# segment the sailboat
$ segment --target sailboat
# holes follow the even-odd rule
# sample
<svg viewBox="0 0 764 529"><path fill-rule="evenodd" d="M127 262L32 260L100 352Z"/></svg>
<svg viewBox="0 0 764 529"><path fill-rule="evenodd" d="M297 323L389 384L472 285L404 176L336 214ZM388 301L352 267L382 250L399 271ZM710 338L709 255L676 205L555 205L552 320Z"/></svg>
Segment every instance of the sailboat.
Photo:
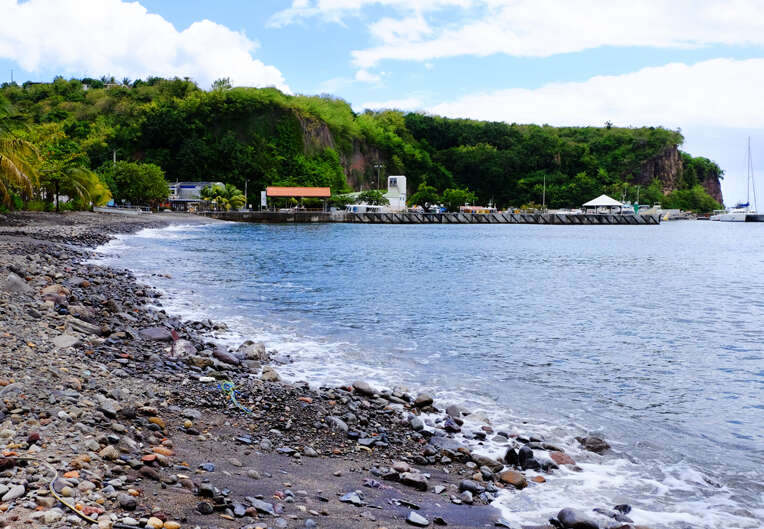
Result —
<svg viewBox="0 0 764 529"><path fill-rule="evenodd" d="M747 148L747 179L746 183L747 187L746 194L747 192L746 202L742 203L738 203L735 207L711 216L710 220L716 220L724 222L764 222L764 215L757 213L756 208L757 206L755 180L754 179L750 143L750 138L749 136ZM750 199L752 190L753 192L754 207L751 207Z"/></svg>

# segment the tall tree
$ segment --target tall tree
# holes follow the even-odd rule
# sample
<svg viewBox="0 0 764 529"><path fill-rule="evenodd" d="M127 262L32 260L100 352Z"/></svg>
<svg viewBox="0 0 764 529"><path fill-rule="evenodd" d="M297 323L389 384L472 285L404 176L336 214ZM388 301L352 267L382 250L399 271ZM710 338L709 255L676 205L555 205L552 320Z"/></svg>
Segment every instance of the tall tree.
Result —
<svg viewBox="0 0 764 529"><path fill-rule="evenodd" d="M126 201L132 204L150 204L155 205L169 196L169 187L164 177L164 173L159 166L148 163L139 163L123 161L119 161L115 164L109 163L104 164L99 170L116 201Z"/></svg>
<svg viewBox="0 0 764 529"><path fill-rule="evenodd" d="M41 186L47 193L48 199L54 201L56 213L60 211L60 196L65 195L70 199L75 199L80 207L89 207L93 205L101 205L111 198L105 185L95 173L89 169L89 160L78 144L67 135L61 123L48 123L32 128L30 135L34 142L40 147L42 156L38 170Z"/></svg>
<svg viewBox="0 0 764 529"><path fill-rule="evenodd" d="M37 176L34 167L34 162L38 157L35 147L29 142L17 136L14 131L21 124L19 116L8 102L0 97L0 204L11 205L11 194L13 187L31 195L37 180Z"/></svg>

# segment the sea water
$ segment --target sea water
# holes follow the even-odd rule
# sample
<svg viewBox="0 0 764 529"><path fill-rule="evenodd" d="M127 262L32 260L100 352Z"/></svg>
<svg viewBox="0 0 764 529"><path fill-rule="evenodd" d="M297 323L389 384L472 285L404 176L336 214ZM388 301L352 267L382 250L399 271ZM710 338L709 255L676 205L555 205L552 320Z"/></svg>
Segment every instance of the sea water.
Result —
<svg viewBox="0 0 764 529"><path fill-rule="evenodd" d="M635 522L655 527L754 528L764 524L764 224L736 224L684 221L652 226L409 225L267 225L220 223L149 230L117 239L99 250L102 263L130 269L143 281L164 291L163 307L191 319L207 318L228 323L232 331L218 338L234 346L246 339L261 340L292 362L277 369L284 378L319 384L345 384L361 378L383 387L403 386L432 392L440 404L458 403L472 411L465 428L476 430L488 420L496 431L539 436L563 446L582 470L564 468L522 491L502 494L495 504L510 521L539 524L565 506L591 508L630 503ZM605 437L614 449L602 456L582 451L574 437L589 434ZM471 446L487 454L502 455L503 445Z"/></svg>

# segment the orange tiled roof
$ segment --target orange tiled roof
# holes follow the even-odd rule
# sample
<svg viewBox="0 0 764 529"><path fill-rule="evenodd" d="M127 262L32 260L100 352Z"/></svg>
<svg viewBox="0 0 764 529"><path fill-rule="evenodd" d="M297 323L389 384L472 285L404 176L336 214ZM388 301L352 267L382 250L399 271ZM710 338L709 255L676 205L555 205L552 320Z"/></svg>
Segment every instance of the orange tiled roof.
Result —
<svg viewBox="0 0 764 529"><path fill-rule="evenodd" d="M328 198L332 195L329 187L280 187L270 186L266 188L266 193L268 197L285 197L308 198Z"/></svg>

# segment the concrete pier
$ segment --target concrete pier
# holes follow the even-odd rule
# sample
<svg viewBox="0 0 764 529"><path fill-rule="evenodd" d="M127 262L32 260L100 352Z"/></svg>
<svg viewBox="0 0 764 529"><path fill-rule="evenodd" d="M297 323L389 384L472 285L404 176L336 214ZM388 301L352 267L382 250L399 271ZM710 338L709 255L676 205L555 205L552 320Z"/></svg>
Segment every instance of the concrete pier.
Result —
<svg viewBox="0 0 764 529"><path fill-rule="evenodd" d="M241 222L264 223L318 223L335 222L373 224L542 224L565 225L659 225L661 220L659 215L565 214L550 213L538 214L510 213L474 214L456 213L366 213L293 211L287 212L257 211L231 211L227 212L204 212L199 214L217 219Z"/></svg>

